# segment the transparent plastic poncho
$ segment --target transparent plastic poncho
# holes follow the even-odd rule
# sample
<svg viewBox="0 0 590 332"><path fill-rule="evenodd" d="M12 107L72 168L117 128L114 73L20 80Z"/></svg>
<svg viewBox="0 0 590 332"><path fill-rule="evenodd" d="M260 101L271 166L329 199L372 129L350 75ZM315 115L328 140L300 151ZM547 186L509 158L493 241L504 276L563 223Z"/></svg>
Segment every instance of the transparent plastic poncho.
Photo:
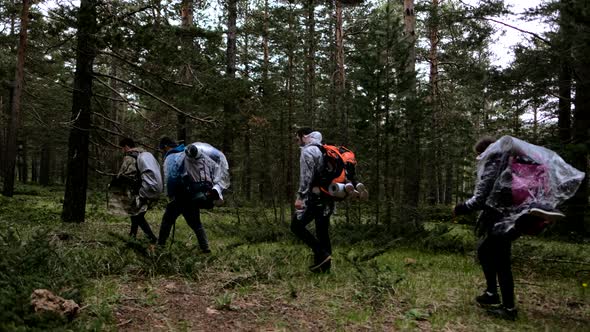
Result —
<svg viewBox="0 0 590 332"><path fill-rule="evenodd" d="M194 177L198 177L193 180L206 180L211 182L221 195L222 190L229 188L230 182L229 165L225 156L222 152L211 145L207 143L199 142L195 142L186 146L185 151L188 158L186 165L185 163L187 173L191 174Z"/></svg>
<svg viewBox="0 0 590 332"><path fill-rule="evenodd" d="M475 196L483 194L477 190L488 187L480 182L485 181L493 181L492 189L486 198L485 204L502 212L505 217L501 226L496 228L503 232L513 227L516 220L533 207L553 209L574 195L584 178L585 174L568 164L555 152L546 148L532 144L510 136L504 136L488 147L478 158L477 169L477 179Z"/></svg>

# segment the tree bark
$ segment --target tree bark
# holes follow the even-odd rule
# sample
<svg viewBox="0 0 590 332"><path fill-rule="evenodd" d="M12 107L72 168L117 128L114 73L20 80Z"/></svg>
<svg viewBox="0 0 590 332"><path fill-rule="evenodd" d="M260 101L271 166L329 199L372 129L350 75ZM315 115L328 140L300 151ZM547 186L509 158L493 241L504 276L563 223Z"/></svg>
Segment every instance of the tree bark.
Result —
<svg viewBox="0 0 590 332"><path fill-rule="evenodd" d="M237 0L227 0L228 21L226 58L226 77L230 87L230 89L234 89L234 83L236 75L236 50L237 28L236 22L237 20ZM233 158L232 156L235 125L235 118L237 115L237 104L234 99L235 91L224 103L224 131L222 146L223 144L223 150L227 157L231 166Z"/></svg>
<svg viewBox="0 0 590 332"><path fill-rule="evenodd" d="M558 77L559 100L558 101L558 118L559 138L562 143L569 143L572 137L571 118L572 79L571 64L571 37L570 18L566 12L562 11L560 14L559 49L558 58L560 69ZM568 0L562 1L564 6L571 2Z"/></svg>
<svg viewBox="0 0 590 332"><path fill-rule="evenodd" d="M17 140L21 123L21 99L23 91L25 58L27 44L30 2L29 0L23 0L22 4L21 19L21 24L19 36L19 42L17 54L17 62L15 74L14 88L12 92L12 99L10 119L6 142L5 159L6 157L6 167L4 171L4 177L3 196L13 197L14 191L14 177L17 154Z"/></svg>
<svg viewBox="0 0 590 332"><path fill-rule="evenodd" d="M96 0L81 0L78 15L78 21L76 60L76 69L74 79L74 88L71 119L72 126L69 137L65 195L61 219L65 222L83 222L85 217L85 208L87 195L88 177L89 133L91 122L92 73L94 60L96 56L96 45L94 39L98 29L96 19Z"/></svg>
<svg viewBox="0 0 590 332"><path fill-rule="evenodd" d="M51 158L51 145L48 143L43 143L41 150L41 159L39 169L39 184L43 186L47 186L51 184L51 176L50 178L52 161Z"/></svg>
<svg viewBox="0 0 590 332"><path fill-rule="evenodd" d="M566 226L566 231L581 234L590 232L585 223L588 209L588 161L590 149L590 138L589 133L590 125L590 28L587 24L590 20L590 12L588 12L587 2L580 0L573 1L563 1L563 9L571 19L574 32L572 44L577 46L572 49L572 54L575 85L575 109L573 117L573 140L576 152L573 157L572 165L581 171L586 172L586 176L579 189L570 203L571 207Z"/></svg>
<svg viewBox="0 0 590 332"><path fill-rule="evenodd" d="M315 33L315 0L307 0L307 44L306 73L305 96L306 94L305 103L305 110L307 117L307 121L312 129L315 125L315 79L316 81L315 72L315 54L316 50Z"/></svg>
<svg viewBox="0 0 590 332"><path fill-rule="evenodd" d="M335 17L336 15L335 28L335 51L336 71L334 80L335 92L335 110L341 114L333 114L336 118L340 117L340 125L337 136L343 144L348 144L348 129L347 108L344 102L345 92L345 77L344 56L343 23L343 9L341 0L336 0Z"/></svg>
<svg viewBox="0 0 590 332"><path fill-rule="evenodd" d="M193 0L183 0L181 4L181 27L184 29L190 29L193 25ZM185 144L188 144L187 139L187 119L186 115L178 113L177 116L177 140ZM190 80L190 66L187 62L181 70L181 81L187 84ZM191 49L192 45L192 39L188 38L183 39L184 47Z"/></svg>
<svg viewBox="0 0 590 332"><path fill-rule="evenodd" d="M421 224L418 215L418 209L420 194L420 178L421 174L420 155L420 116L417 105L416 86L416 75L415 71L416 55L415 47L416 37L415 32L416 20L413 0L404 0L404 33L407 46L407 57L405 71L407 85L405 103L406 129L406 139L405 164L403 188L402 217L406 224L413 224L415 228L419 228Z"/></svg>

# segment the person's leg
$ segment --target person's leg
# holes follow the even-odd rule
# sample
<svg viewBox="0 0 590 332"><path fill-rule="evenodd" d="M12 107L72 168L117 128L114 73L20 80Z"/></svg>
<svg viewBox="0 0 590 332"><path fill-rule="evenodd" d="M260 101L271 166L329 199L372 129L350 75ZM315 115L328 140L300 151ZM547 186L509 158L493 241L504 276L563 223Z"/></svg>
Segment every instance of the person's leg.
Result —
<svg viewBox="0 0 590 332"><path fill-rule="evenodd" d="M497 251L496 252L496 262L498 279L502 296L502 302L505 308L515 308L514 293L514 284L511 266L511 241L505 238L497 236L495 239Z"/></svg>
<svg viewBox="0 0 590 332"><path fill-rule="evenodd" d="M165 245L166 241L169 236L171 229L181 212L180 207L177 200L172 200L174 201L169 202L164 213L161 224L158 239L158 245Z"/></svg>
<svg viewBox="0 0 590 332"><path fill-rule="evenodd" d="M316 234L319 244L323 251L327 252L328 254L332 254L332 250L329 232L330 220L333 210L333 203L329 203L320 206L317 210L315 217L315 222Z"/></svg>
<svg viewBox="0 0 590 332"><path fill-rule="evenodd" d="M487 305L500 303L499 296L497 290L497 272L495 258L495 252L494 243L490 236L488 234L479 240L477 251L478 259L481 265L486 281L486 291L481 295L476 297L476 301L480 304Z"/></svg>
<svg viewBox="0 0 590 332"><path fill-rule="evenodd" d="M136 216L131 216L130 218L131 222L131 226L129 235L134 238L136 238L138 230L138 225Z"/></svg>
<svg viewBox="0 0 590 332"><path fill-rule="evenodd" d="M182 213L186 221L189 226L194 232L196 236L200 247L203 252L207 253L211 252L205 230L200 219L200 209L193 204L186 204L182 209Z"/></svg>
<svg viewBox="0 0 590 332"><path fill-rule="evenodd" d="M134 224L136 225L135 234L137 234L137 226L139 226L146 235L150 242L156 242L157 238L156 237L152 231L146 219L145 218L145 212L144 212L132 217L132 225Z"/></svg>
<svg viewBox="0 0 590 332"><path fill-rule="evenodd" d="M306 227L315 217L316 208L313 206L307 206L305 211L300 214L295 213L292 218L291 227L291 231L301 240L308 246L310 247L316 256L316 257L327 254L323 248L319 241Z"/></svg>

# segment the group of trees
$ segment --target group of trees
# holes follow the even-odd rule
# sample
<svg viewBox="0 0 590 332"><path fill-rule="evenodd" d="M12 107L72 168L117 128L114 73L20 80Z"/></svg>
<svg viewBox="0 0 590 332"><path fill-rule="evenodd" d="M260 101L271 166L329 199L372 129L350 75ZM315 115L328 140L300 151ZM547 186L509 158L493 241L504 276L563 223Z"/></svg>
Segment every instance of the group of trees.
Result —
<svg viewBox="0 0 590 332"><path fill-rule="evenodd" d="M311 126L321 131L328 142L347 145L358 154L360 175L371 191L369 219L373 222L419 228L421 207L455 203L469 194L473 186L473 155L469 148L480 134L512 134L556 150L581 170L587 171L590 94L589 5L584 0L556 0L522 13L528 17L547 21L555 29L541 36L524 32L531 42L515 48L515 61L507 68L494 67L490 51L495 30L492 24L510 9L500 0L481 1L474 6L459 0L392 1L314 0L222 0L218 1L80 0L79 5L61 1L0 0L0 92L3 195L12 196L16 173L22 181L65 184L63 221L83 222L88 182L99 189L116 169L121 154L116 145L120 137L132 137L152 150L160 136L168 135L187 142L203 140L221 148L227 155L232 169L234 204L261 204L283 209L292 201L297 179L297 149L292 140L296 126ZM586 183L575 199L569 230L583 231L588 195Z"/></svg>

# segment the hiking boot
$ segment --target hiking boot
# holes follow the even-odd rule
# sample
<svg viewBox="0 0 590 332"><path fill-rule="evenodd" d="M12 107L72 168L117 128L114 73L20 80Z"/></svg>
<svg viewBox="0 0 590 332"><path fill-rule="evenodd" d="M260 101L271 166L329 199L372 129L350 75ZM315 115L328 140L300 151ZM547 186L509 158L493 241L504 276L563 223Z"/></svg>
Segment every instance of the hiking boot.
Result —
<svg viewBox="0 0 590 332"><path fill-rule="evenodd" d="M487 312L488 314L497 318L503 319L506 320L515 321L517 317L517 309L513 308L507 308L503 306L501 307L492 309L488 309Z"/></svg>
<svg viewBox="0 0 590 332"><path fill-rule="evenodd" d="M529 214L551 222L555 222L565 217L565 215L559 211L557 210L551 210L537 207L529 209Z"/></svg>
<svg viewBox="0 0 590 332"><path fill-rule="evenodd" d="M310 271L315 273L324 272L326 272L322 270L326 270L326 268L328 272L331 265L331 257L330 255L326 255L319 259L317 259L315 264L309 267Z"/></svg>
<svg viewBox="0 0 590 332"><path fill-rule="evenodd" d="M486 291L481 295L476 297L475 299L477 303L483 306L487 306L501 304L500 299L498 294L496 293L491 293L487 291Z"/></svg>

